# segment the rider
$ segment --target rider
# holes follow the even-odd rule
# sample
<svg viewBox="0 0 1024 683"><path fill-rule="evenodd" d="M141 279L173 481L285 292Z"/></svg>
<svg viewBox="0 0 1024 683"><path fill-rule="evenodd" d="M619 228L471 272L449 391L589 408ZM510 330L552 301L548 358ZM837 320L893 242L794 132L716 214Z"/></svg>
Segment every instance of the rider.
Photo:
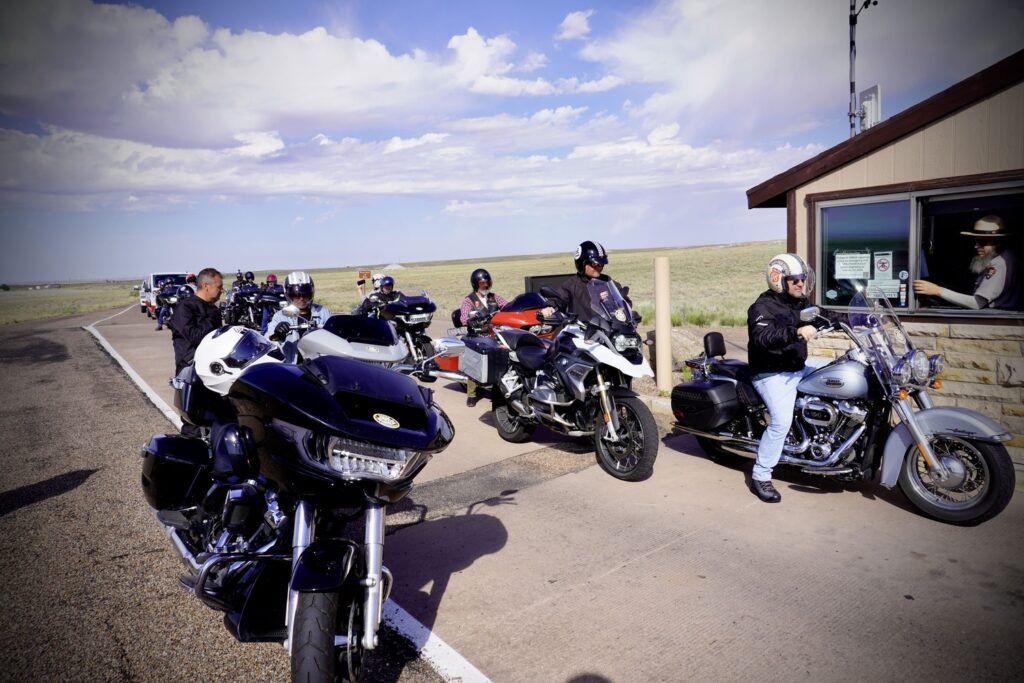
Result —
<svg viewBox="0 0 1024 683"><path fill-rule="evenodd" d="M305 271L294 271L285 277L284 292L289 302L297 307L302 318L311 322L317 327L322 327L331 314L327 307L313 302L315 288L313 280ZM289 330L295 319L287 316L282 309L275 313L267 328L273 330L270 339L287 343L297 343L301 335L300 330Z"/></svg>
<svg viewBox="0 0 1024 683"><path fill-rule="evenodd" d="M460 309L460 318L462 325L468 325L471 311L484 311L489 314L493 314L508 303L505 299L497 295L491 291L492 279L489 272L481 267L472 272L470 279L473 291L463 299ZM467 378L467 406L472 407L476 405L478 398L476 393L477 383L471 378Z"/></svg>
<svg viewBox="0 0 1024 683"><path fill-rule="evenodd" d="M189 272L186 276L186 280L185 285L179 288L179 298L183 298L194 294L198 291L197 278L196 273Z"/></svg>
<svg viewBox="0 0 1024 683"><path fill-rule="evenodd" d="M162 330L165 319L170 313L170 308L166 300L167 297L178 295L178 288L173 279L165 279L160 281L157 296L157 300L160 305L158 310L156 330L158 331Z"/></svg>
<svg viewBox="0 0 1024 683"><path fill-rule="evenodd" d="M389 303L395 302L402 296L401 292L395 289L395 282L393 277L385 275L381 278L380 283L379 290L372 293L353 310L353 315L360 315L372 317L379 317L379 311Z"/></svg>
<svg viewBox="0 0 1024 683"><path fill-rule="evenodd" d="M622 285L602 273L609 260L605 248L599 243L588 240L580 243L574 254L574 262L576 269L576 275L569 277L556 288L556 294L547 301L549 305L540 312L545 317L552 316L556 309L574 315L586 314L590 309L590 294L588 290L588 284L591 280L610 281L614 283L628 304L633 305Z"/></svg>
<svg viewBox="0 0 1024 683"><path fill-rule="evenodd" d="M266 277L266 281L260 288L260 295L279 296L284 294L284 290L283 286L279 284L275 273L269 273ZM277 310L271 311L272 305L268 303L261 303L262 312L261 325L261 333L266 335L270 319Z"/></svg>
<svg viewBox="0 0 1024 683"><path fill-rule="evenodd" d="M781 496L771 483L772 469L780 460L786 438L792 423L798 383L807 375L822 364L813 359L808 363L808 342L816 335L816 327L800 321L800 311L807 306L807 299L814 286L814 272L797 254L785 253L771 259L765 272L768 287L748 309L748 356L753 385L761 396L770 415L770 422L760 441L749 487L760 500L771 503L780 502Z"/></svg>

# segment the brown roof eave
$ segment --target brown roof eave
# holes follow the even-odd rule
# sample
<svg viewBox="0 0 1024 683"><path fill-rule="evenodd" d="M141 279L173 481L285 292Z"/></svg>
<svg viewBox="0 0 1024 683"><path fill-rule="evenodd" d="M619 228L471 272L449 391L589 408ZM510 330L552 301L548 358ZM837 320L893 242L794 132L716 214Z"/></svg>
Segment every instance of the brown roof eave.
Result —
<svg viewBox="0 0 1024 683"><path fill-rule="evenodd" d="M748 208L785 207L786 193L819 177L977 102L993 95L1024 80L1024 49L987 68L856 136L836 145L816 156L748 190Z"/></svg>

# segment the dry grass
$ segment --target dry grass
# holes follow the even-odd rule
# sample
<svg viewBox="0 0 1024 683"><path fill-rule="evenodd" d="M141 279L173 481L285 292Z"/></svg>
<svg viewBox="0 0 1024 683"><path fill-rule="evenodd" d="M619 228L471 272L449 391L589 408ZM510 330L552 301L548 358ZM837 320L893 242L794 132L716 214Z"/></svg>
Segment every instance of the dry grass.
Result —
<svg viewBox="0 0 1024 683"><path fill-rule="evenodd" d="M630 287L630 297L647 322L653 322L653 257L666 255L670 261L672 314L674 325L684 322L704 326L745 325L746 309L765 287L763 269L770 257L786 248L781 240L721 246L611 251L607 273L621 283ZM560 254L409 264L402 270L387 272L396 278L397 288L412 295L425 289L443 314L458 306L469 289L469 275L475 267L485 267L491 272L496 292L509 299L524 290L524 276L570 273L573 269L570 253ZM0 324L109 308L137 301L137 293L130 291L134 282L64 285L61 289L0 291ZM316 298L336 313L350 311L359 301L355 286L357 269L310 271L316 283ZM384 270L382 263L365 267L375 272ZM276 269L281 280L288 269ZM261 281L269 271L256 273Z"/></svg>

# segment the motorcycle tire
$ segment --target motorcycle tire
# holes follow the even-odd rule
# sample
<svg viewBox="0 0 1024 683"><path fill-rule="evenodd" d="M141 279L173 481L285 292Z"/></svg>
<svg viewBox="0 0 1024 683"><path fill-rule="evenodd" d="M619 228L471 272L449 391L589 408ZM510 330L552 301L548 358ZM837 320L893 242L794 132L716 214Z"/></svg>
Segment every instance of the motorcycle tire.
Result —
<svg viewBox="0 0 1024 683"><path fill-rule="evenodd" d="M506 403L502 402L493 406L492 413L499 436L504 440L513 443L522 443L530 440L536 429L536 424L524 421L510 409Z"/></svg>
<svg viewBox="0 0 1024 683"><path fill-rule="evenodd" d="M700 447L711 460L718 464L728 467L738 467L747 463L750 459L738 454L725 450L718 441L705 437L697 437L696 439Z"/></svg>
<svg viewBox="0 0 1024 683"><path fill-rule="evenodd" d="M339 596L335 591L322 593L299 593L296 605L291 659L292 681L296 683L333 683L338 680L337 672L338 664L335 642Z"/></svg>
<svg viewBox="0 0 1024 683"><path fill-rule="evenodd" d="M903 461L898 480L900 488L910 501L926 515L937 520L960 526L975 526L998 515L1009 503L1015 489L1015 470L1004 445L948 436L932 435L928 437L933 452L945 462L950 460L964 473L952 487L943 486L941 482L932 481L923 457L915 446L911 446Z"/></svg>
<svg viewBox="0 0 1024 683"><path fill-rule="evenodd" d="M618 413L619 427L618 434L619 442L608 442L603 438L609 426L599 419L598 425L595 431L595 447L598 464L609 474L618 479L628 481L641 481L651 477L659 446L658 429L654 418L646 404L636 397L617 397L615 401L615 408Z"/></svg>

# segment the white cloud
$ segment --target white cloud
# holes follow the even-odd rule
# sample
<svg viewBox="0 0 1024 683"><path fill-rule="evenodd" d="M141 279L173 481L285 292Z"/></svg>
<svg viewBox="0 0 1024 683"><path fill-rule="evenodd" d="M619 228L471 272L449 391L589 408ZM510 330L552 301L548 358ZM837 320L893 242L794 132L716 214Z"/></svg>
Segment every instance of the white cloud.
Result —
<svg viewBox="0 0 1024 683"><path fill-rule="evenodd" d="M390 139L385 148L383 153L387 154L403 150L411 149L417 147L428 144L436 144L441 142L449 136L447 133L429 133L420 137L411 139L403 139L396 136Z"/></svg>
<svg viewBox="0 0 1024 683"><path fill-rule="evenodd" d="M271 155L284 149L284 144L276 130L267 132L253 132L236 134L234 138L244 144L234 149L235 153L242 156L257 157Z"/></svg>
<svg viewBox="0 0 1024 683"><path fill-rule="evenodd" d="M593 10L571 12L567 15L560 25L560 30L555 40L571 40L584 39L590 32L589 17L595 14Z"/></svg>

